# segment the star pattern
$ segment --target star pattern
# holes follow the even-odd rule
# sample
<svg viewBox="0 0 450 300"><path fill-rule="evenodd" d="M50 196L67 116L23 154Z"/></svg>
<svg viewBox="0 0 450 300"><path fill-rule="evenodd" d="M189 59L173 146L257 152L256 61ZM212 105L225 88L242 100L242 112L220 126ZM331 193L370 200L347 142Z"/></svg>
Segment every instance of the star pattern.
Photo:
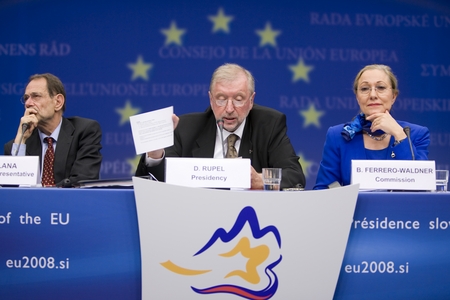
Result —
<svg viewBox="0 0 450 300"><path fill-rule="evenodd" d="M270 22L267 22L265 26L264 30L256 30L255 33L261 37L260 44L261 47L265 45L271 45L275 47L277 46L275 38L282 33L278 30L273 30Z"/></svg>
<svg viewBox="0 0 450 300"><path fill-rule="evenodd" d="M319 120L319 119L324 113L325 112L316 110L315 106L311 103L308 109L309 110L306 110L300 111L300 113L304 118L305 119L303 127L306 127L310 125L310 124L314 125L319 128L321 127Z"/></svg>
<svg viewBox="0 0 450 300"><path fill-rule="evenodd" d="M148 71L153 68L153 64L149 63L145 63L141 55L139 55L137 59L136 63L131 63L127 64L128 68L132 70L133 72L131 80L133 81L137 79L137 78L141 78L145 80L146 81L148 81L149 77L148 76Z"/></svg>
<svg viewBox="0 0 450 300"><path fill-rule="evenodd" d="M136 170L139 163L140 157L142 156L138 155L133 158L129 158L126 160L127 162L130 166L130 174L133 175L134 175Z"/></svg>
<svg viewBox="0 0 450 300"><path fill-rule="evenodd" d="M169 29L161 29L161 33L165 35L166 36L165 45L174 44L181 46L182 46L182 43L181 38L186 32L186 30L177 28L176 22L172 21Z"/></svg>
<svg viewBox="0 0 450 300"><path fill-rule="evenodd" d="M226 14L224 7L219 7L215 15L207 15L207 19L213 24L211 31L213 33L222 32L226 34L230 34L230 26L236 16ZM183 46L183 38L188 30L185 28L179 28L175 20L171 20L169 28L159 28L160 33L165 36L164 46L170 45ZM283 32L273 28L271 22L267 21L263 29L254 29L255 34L260 38L259 43L259 47L270 46L277 47L277 39ZM148 81L150 72L153 68L153 64L149 62L145 62L142 55L138 55L137 59L135 63L128 63L127 66L132 72L131 81L139 79ZM289 70L293 73L292 82L302 81L310 83L309 73L314 70L314 66L306 64L301 56L296 65L288 65ZM320 118L325 112L317 110L314 105L310 104L309 108L298 112L304 119L303 127L314 126L320 128ZM123 107L114 109L120 116L120 126L129 122L129 117L140 113L141 109L132 105L131 100L127 99ZM139 162L141 156L133 157L123 157L124 161L130 166L130 175L134 174ZM302 166L304 173L307 178L310 176L310 169L314 162L306 160L300 152L299 157L299 162ZM269 51L271 49L265 48Z"/></svg>
<svg viewBox="0 0 450 300"><path fill-rule="evenodd" d="M293 73L293 82L295 82L299 80L303 80L308 83L309 83L309 72L313 70L314 68L313 66L309 66L305 65L303 60L301 57L296 65L290 65L289 68Z"/></svg>
<svg viewBox="0 0 450 300"><path fill-rule="evenodd" d="M216 16L208 16L209 20L214 23L214 26L212 30L213 34L215 32L222 31L226 33L229 33L229 22L230 22L235 18L232 16L228 16L224 14L224 10L220 7Z"/></svg>
<svg viewBox="0 0 450 300"><path fill-rule="evenodd" d="M125 107L123 108L116 108L116 112L121 116L121 121L120 119L119 125L122 125L128 122L129 122L129 117L140 113L142 109L138 108L133 108L131 104L130 100L126 100Z"/></svg>
<svg viewBox="0 0 450 300"><path fill-rule="evenodd" d="M309 161L305 159L303 154L302 153L298 153L299 159L298 161L302 167L303 172L306 178L310 177L309 176L309 170L313 163L314 162Z"/></svg>

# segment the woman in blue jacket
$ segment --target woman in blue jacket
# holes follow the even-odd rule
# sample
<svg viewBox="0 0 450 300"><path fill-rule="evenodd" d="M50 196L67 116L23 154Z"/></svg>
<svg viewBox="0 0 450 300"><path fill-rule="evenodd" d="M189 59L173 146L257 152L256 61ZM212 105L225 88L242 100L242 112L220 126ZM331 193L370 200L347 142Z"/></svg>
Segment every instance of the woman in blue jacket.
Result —
<svg viewBox="0 0 450 300"><path fill-rule="evenodd" d="M325 189L336 182L342 185L349 185L351 178L351 160L358 159L399 160L412 160L412 154L404 128L409 127L413 153L416 160L428 160L428 146L430 142L430 134L428 128L402 121L396 120L391 116L390 111L399 93L397 80L389 66L375 64L364 67L357 75L354 81L353 89L361 111L351 122L330 127L327 133L323 151L322 159L314 189Z"/></svg>

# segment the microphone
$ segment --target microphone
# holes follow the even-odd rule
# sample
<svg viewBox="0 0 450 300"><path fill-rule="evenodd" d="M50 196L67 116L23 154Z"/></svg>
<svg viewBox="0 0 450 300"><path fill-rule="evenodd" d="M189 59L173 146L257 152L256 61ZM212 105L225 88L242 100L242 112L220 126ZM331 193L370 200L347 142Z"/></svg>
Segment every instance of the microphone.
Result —
<svg viewBox="0 0 450 300"><path fill-rule="evenodd" d="M66 178L64 179L55 185L56 187L67 188L72 187L72 184L69 178Z"/></svg>
<svg viewBox="0 0 450 300"><path fill-rule="evenodd" d="M19 143L17 148L14 154L14 156L17 156L18 153L21 145L22 143L23 137L25 132L29 129L30 125L29 123L23 123L22 126L22 131Z"/></svg>
<svg viewBox="0 0 450 300"><path fill-rule="evenodd" d="M26 133L24 132L27 131L29 129L30 125L29 123L25 123L23 124L22 125L22 134Z"/></svg>
<svg viewBox="0 0 450 300"><path fill-rule="evenodd" d="M223 157L224 158L226 157L224 144L223 140L224 142L223 135L223 127L224 123L223 119L218 119L216 122L220 130L221 143L222 147Z"/></svg>
<svg viewBox="0 0 450 300"><path fill-rule="evenodd" d="M406 126L408 127L404 127L403 130L407 136L407 137L409 144L412 157L412 160L415 160L415 155L413 149L411 140L410 135L410 127Z"/></svg>

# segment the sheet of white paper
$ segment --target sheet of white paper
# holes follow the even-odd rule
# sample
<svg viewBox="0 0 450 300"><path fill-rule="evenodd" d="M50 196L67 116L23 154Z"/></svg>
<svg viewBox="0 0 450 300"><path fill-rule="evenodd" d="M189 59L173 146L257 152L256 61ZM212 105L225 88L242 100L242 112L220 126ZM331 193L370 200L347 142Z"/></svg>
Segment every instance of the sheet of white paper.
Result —
<svg viewBox="0 0 450 300"><path fill-rule="evenodd" d="M130 121L136 154L140 154L154 150L168 147L173 145L173 123L172 118L173 110L173 106L149 112L132 116L130 117Z"/></svg>

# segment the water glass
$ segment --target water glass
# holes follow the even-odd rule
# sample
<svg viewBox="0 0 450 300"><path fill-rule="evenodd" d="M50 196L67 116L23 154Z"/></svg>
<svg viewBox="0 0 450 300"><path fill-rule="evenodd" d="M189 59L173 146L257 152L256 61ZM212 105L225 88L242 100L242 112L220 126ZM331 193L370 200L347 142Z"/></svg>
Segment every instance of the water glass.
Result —
<svg viewBox="0 0 450 300"><path fill-rule="evenodd" d="M262 177L264 186L264 190L274 191L278 191L280 190L280 186L282 175L282 169L280 168L263 168L262 171Z"/></svg>
<svg viewBox="0 0 450 300"><path fill-rule="evenodd" d="M436 192L447 192L448 181L449 175L449 171L447 170L436 170Z"/></svg>

